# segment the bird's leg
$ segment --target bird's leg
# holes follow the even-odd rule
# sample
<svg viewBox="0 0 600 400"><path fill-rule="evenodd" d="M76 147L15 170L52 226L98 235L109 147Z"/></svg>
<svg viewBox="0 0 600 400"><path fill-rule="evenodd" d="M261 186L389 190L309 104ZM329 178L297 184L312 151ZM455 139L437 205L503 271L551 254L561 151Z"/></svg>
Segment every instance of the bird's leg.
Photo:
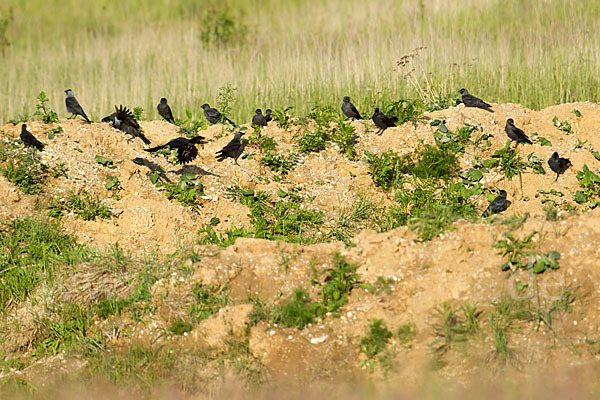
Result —
<svg viewBox="0 0 600 400"><path fill-rule="evenodd" d="M558 172L555 179L555 182L557 182L559 176Z"/></svg>

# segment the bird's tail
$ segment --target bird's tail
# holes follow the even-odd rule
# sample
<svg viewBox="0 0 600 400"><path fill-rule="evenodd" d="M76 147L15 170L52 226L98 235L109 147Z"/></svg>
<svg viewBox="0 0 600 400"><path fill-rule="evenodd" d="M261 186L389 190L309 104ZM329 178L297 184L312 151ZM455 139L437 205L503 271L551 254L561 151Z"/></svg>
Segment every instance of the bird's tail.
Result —
<svg viewBox="0 0 600 400"><path fill-rule="evenodd" d="M82 109L82 115L86 121L86 122L90 123L92 122L83 111Z"/></svg>
<svg viewBox="0 0 600 400"><path fill-rule="evenodd" d="M227 157L227 155L221 150L216 153L216 158L218 162L224 161Z"/></svg>
<svg viewBox="0 0 600 400"><path fill-rule="evenodd" d="M224 116L223 115L223 119L229 122L231 125L236 126L237 126L233 121L228 118Z"/></svg>
<svg viewBox="0 0 600 400"><path fill-rule="evenodd" d="M144 149L144 151L149 152L154 152L165 148L168 145L164 144L166 145L162 145L151 148Z"/></svg>

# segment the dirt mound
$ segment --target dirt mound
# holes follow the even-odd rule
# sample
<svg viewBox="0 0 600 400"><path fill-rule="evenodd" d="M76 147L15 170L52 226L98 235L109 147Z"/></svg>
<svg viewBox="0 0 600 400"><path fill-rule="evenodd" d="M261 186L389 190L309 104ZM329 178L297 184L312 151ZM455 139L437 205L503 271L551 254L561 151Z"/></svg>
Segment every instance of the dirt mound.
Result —
<svg viewBox="0 0 600 400"><path fill-rule="evenodd" d="M544 137L551 145L538 140L531 146L519 146L520 155L536 154L547 174L526 173L510 180L494 168L485 173L481 182L487 187L505 189L511 202L505 223L488 224L457 221L451 229L427 242L420 241L416 232L404 227L381 233L364 229L347 245L336 241L308 246L242 237L226 249L211 245L192 245L199 259L188 261L188 273L175 271L170 278L156 282L152 288L154 312L142 322L109 320L99 323L103 330L128 329L127 339L114 337L116 343L122 340L180 346L192 352L205 347L226 349L231 336L240 336L248 328L248 351L273 378L291 378L302 374L306 379L378 375L390 371L407 386L416 386L423 375L433 370L460 383L474 375L501 370L514 376L532 375L527 367L559 367L596 368L600 299L594 283L599 280L600 230L598 210L577 214L560 211L558 220L546 220L543 207L552 188L556 191L552 199L560 209L581 209L572 196L580 188L575 174L586 165L594 171L599 165L591 150L600 149L600 138L596 134L600 111L595 103L575 103L534 111L515 104L494 105L494 113L460 107L426 114L423 121L386 130L382 136L375 136L363 121L352 122L357 136L357 161L348 160L333 144L323 151L300 156L300 164L279 182L268 168L260 164L257 148L248 147L253 157L218 163L214 155L232 136L221 126L212 126L202 133L208 140L191 166L172 166L164 156L150 156L139 141L128 142L126 136L104 124L85 124L79 121L60 121L63 132L50 139L43 133L57 126L31 122L30 131L48 145L42 155L45 164L65 163L68 177L53 177L39 196L24 195L5 179L0 177L0 193L6 200L0 206L0 218L6 221L48 204L53 196L86 190L104 200L114 211L113 218L88 221L66 214L60 223L81 241L103 247L115 243L140 253L158 249L162 253L174 252L185 240L195 238L199 229L219 218L218 231L231 226L249 226L248 208L226 194L232 185L265 191L276 198L279 189L315 199L305 207L325 212L324 226L332 222L362 194L378 205L393 204L389 194L375 186L363 159L365 151L379 153L391 150L406 155L423 143L433 144L437 127L430 122L442 119L451 131L471 123L492 136L489 147L468 148L459 161L464 171L503 147L507 140L503 126L509 117L531 137ZM322 287L314 285L315 274L333 266L332 254L337 252L358 267L356 273L363 285L353 289L342 309L327 313L300 330L251 319L259 303L248 301L249 294L268 304L280 304L299 287L304 287L313 300L322 295ZM494 245L509 234L521 241L534 232L530 243L538 254L560 252L560 269L542 274L501 272L500 266L507 260ZM196 285L226 285L233 302L184 335L155 337L179 319L185 318ZM168 199L149 179L150 169L131 160L141 157L162 168L170 179L177 181L182 174L200 175L205 193L197 210ZM393 332L403 327L415 334L405 341L399 334L390 341L393 368L387 369L383 358L368 360L360 346L375 319L382 319ZM511 314L517 322L503 327L510 338L505 355L497 348L498 306L507 299L528 298L529 321ZM465 305L476 305L484 314L479 324L491 327L474 335L464 348L465 332L452 332L452 321L459 314L445 313L443 304L459 313ZM154 143L164 143L178 135L176 126L160 121L141 122L146 136ZM280 150L294 149L293 129L285 131L272 122L261 134L275 138ZM573 166L557 180L545 163L554 150L571 160ZM105 187L108 175L117 176L123 188L115 193ZM5 136L16 138L21 126L3 126ZM113 160L113 170L96 162L96 155ZM482 194L476 202L482 212L488 201ZM556 121L569 123L571 131L561 130ZM454 342L446 348L438 348L454 334ZM451 331L439 331L444 322ZM22 311L14 315L25 321ZM529 213L532 218L517 218ZM93 274L86 268L81 274Z"/></svg>

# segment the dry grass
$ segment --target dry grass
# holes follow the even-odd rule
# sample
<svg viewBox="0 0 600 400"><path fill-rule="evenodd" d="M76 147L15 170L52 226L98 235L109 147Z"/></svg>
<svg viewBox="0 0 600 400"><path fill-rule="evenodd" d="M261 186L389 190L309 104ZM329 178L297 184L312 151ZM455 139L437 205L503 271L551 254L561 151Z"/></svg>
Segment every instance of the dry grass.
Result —
<svg viewBox="0 0 600 400"><path fill-rule="evenodd" d="M144 107L149 118L156 118L156 105L161 95L169 98L177 115L183 117L185 107L198 115L199 105L205 102L215 104L219 87L230 84L238 89L233 108L234 120L248 122L255 107L282 108L291 104L302 115L316 104L339 104L342 96L348 94L367 115L374 105L386 100L416 95L415 90L405 79L406 70L397 68L396 63L403 56L422 46L426 47L412 64L420 81L426 76L444 92L454 92L464 86L494 102L517 102L536 108L572 100L597 100L600 71L598 36L600 5L592 0L498 1L406 1L401 3L383 0L370 2L351 0L292 2L246 2L240 1L198 3L186 0L145 3L138 0L87 3L83 6L74 1L8 1L0 10L0 17L12 9L14 13L6 34L13 45L7 48L0 67L0 105L0 121L6 121L24 112L33 113L37 94L44 89L61 116L65 116L62 91L68 87L73 88L85 109L96 119L108 114L115 103ZM200 36L210 22L209 14L225 15L233 21L232 34L228 41L205 44Z"/></svg>

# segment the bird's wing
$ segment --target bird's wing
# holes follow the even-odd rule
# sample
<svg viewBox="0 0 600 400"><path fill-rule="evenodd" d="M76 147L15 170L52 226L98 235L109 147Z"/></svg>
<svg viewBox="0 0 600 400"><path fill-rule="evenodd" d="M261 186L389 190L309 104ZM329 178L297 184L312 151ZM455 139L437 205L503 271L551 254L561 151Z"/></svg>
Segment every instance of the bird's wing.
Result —
<svg viewBox="0 0 600 400"><path fill-rule="evenodd" d="M123 125L128 125L136 129L137 130L140 128L139 125L131 111L128 108L121 105L118 109L115 105L116 113L116 118L120 120L121 120Z"/></svg>

